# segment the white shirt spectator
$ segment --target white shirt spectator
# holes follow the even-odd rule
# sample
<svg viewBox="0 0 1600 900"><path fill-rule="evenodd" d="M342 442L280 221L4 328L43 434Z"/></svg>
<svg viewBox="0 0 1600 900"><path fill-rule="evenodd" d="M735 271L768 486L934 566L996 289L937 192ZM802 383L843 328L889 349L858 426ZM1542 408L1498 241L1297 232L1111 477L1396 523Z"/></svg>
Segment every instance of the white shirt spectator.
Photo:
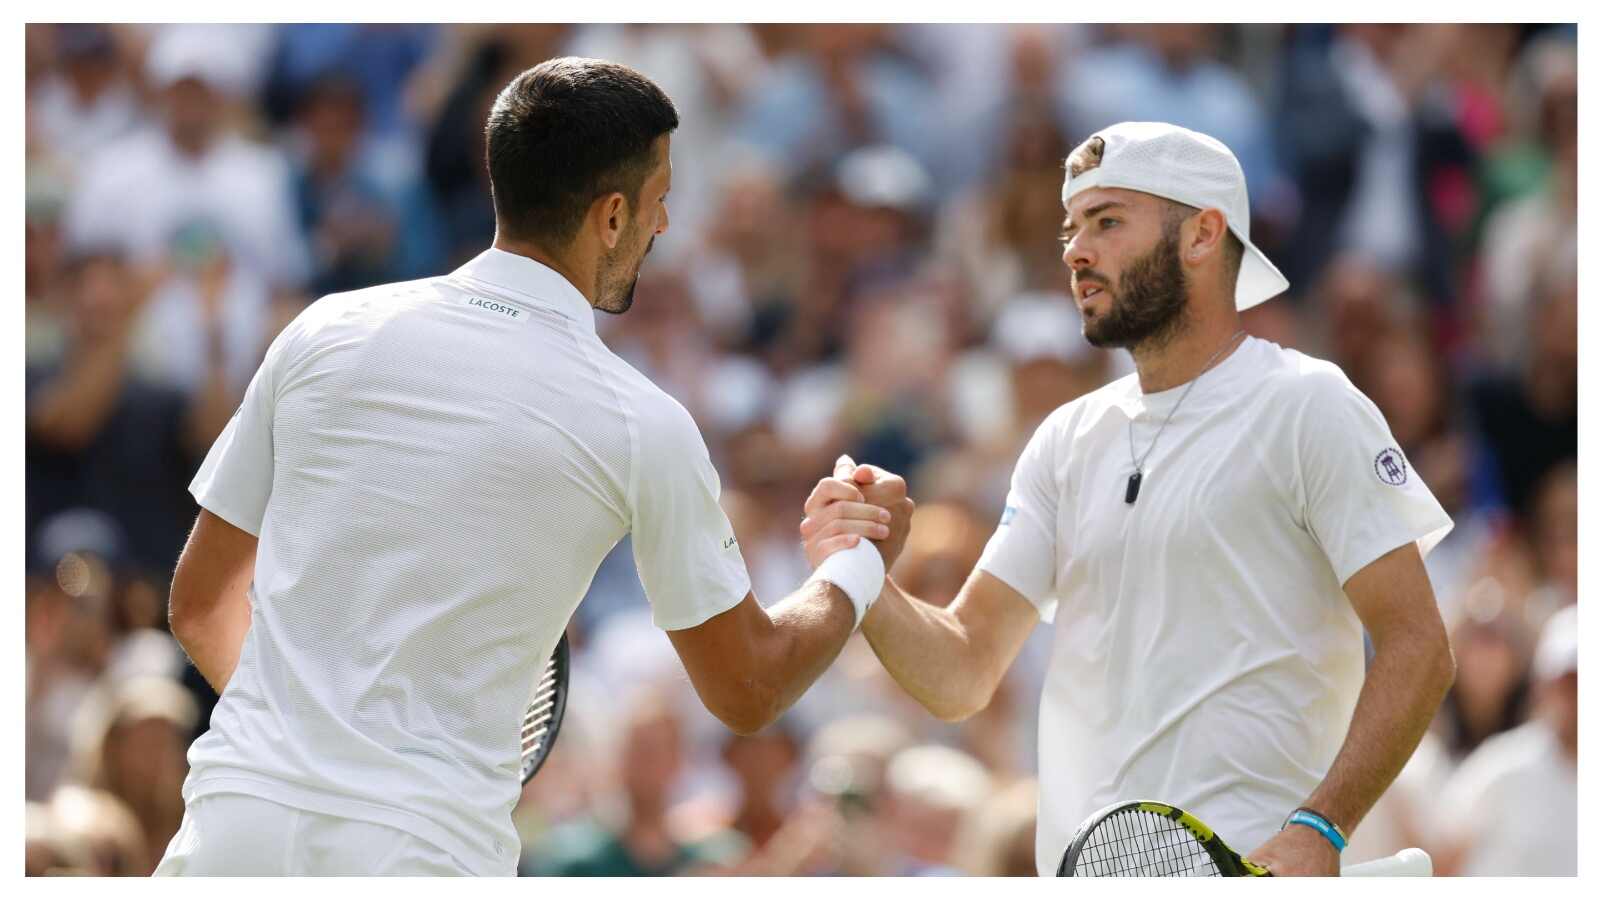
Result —
<svg viewBox="0 0 1600 900"><path fill-rule="evenodd" d="M475 874L512 874L520 851L510 813L520 794L518 726L541 662L549 656L607 552L628 532L656 626L669 630L693 627L741 602L751 586L705 445L689 413L600 343L589 301L557 273L525 257L489 249L451 275L330 296L313 304L275 340L238 413L219 438L190 488L203 508L260 538L251 596L252 626L208 732L191 747L185 801L215 793L245 793L313 812L389 825L444 849Z"/></svg>
<svg viewBox="0 0 1600 900"><path fill-rule="evenodd" d="M1486 740L1460 766L1439 803L1440 826L1448 840L1462 842L1469 847L1458 874L1501 876L1577 876L1578 786L1575 762L1563 751L1548 724L1535 720Z"/></svg>
<svg viewBox="0 0 1600 900"><path fill-rule="evenodd" d="M279 287L300 285L308 275L308 255L296 222L286 161L276 150L229 135L220 135L201 157L183 154L161 129L149 129L107 146L91 159L68 206L65 219L66 238L73 247L116 245L140 262L156 262L174 252L173 241L197 227L219 235L236 262Z"/></svg>
<svg viewBox="0 0 1600 900"><path fill-rule="evenodd" d="M78 94L67 79L57 77L44 82L27 99L27 112L42 141L52 155L74 169L109 143L125 136L141 122L139 105L134 91L125 83L113 83L87 101Z"/></svg>
<svg viewBox="0 0 1600 900"><path fill-rule="evenodd" d="M1149 455L1136 504L1124 501L1130 474L1129 421L1142 453L1189 385L1144 395L1136 377L1125 378L1060 408L1041 425L1017 464L1006 511L979 564L1035 604L1047 622L1062 608L1040 708L1040 809L1036 851L1040 874L1053 873L1075 828L1094 811L1119 800L1158 799L1191 810L1237 847L1252 848L1270 837L1323 779L1344 740L1364 676L1362 627L1341 586L1368 563L1412 541L1426 554L1450 528L1452 522L1402 456L1380 412L1334 365L1249 337L1236 351L1201 378Z"/></svg>

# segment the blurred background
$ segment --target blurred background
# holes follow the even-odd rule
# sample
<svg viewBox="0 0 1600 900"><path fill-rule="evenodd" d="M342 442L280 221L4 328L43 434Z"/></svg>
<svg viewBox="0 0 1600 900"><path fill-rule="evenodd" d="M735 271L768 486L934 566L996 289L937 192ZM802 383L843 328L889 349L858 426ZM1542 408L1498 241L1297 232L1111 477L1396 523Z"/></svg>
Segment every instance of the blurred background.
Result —
<svg viewBox="0 0 1600 900"><path fill-rule="evenodd" d="M1082 341L1057 242L1063 157L1095 129L1128 118L1170 120L1224 140L1248 174L1254 239L1293 281L1290 293L1245 314L1253 334L1337 362L1385 414L1400 445L1457 524L1427 563L1458 654L1458 680L1414 761L1356 834L1347 863L1421 845L1444 873L1575 874L1577 492L1576 27L1515 25L1077 26L959 25L633 26L346 25L26 26L26 872L138 875L150 872L180 822L186 745L206 727L215 698L165 630L167 582L196 508L185 487L278 330L320 294L446 272L489 245L493 229L480 137L491 98L517 72L555 55L624 61L656 79L679 106L671 229L651 255L630 314L597 317L606 342L687 406L704 431L759 598L776 602L807 575L797 531L803 498L840 451L907 475L919 511L896 577L921 598L948 603L994 529L1018 451L1049 410L1132 370L1127 355L1097 352ZM792 712L766 734L735 738L700 708L664 635L652 627L626 540L606 559L572 625L575 694L556 750L517 808L525 874L1032 874L1036 709L1052 628L1040 625L990 708L961 725L939 724L894 687L859 636ZM861 325L895 339L854 340Z"/></svg>

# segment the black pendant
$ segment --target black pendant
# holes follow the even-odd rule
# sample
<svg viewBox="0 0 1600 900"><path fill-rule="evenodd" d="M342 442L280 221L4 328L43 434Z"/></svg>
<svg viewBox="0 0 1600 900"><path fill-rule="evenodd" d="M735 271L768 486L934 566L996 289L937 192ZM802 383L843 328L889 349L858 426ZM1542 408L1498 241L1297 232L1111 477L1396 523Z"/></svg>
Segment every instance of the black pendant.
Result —
<svg viewBox="0 0 1600 900"><path fill-rule="evenodd" d="M1129 478L1125 495L1125 503L1132 504L1136 501L1139 491L1142 479L1142 472L1135 471Z"/></svg>

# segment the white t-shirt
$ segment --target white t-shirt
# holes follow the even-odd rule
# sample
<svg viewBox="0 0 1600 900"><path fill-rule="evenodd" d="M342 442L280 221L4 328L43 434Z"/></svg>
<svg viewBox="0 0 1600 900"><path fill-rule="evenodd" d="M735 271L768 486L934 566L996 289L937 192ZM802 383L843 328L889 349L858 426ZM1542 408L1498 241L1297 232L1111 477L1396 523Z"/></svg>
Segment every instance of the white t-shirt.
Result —
<svg viewBox="0 0 1600 900"><path fill-rule="evenodd" d="M521 256L490 249L451 275L330 296L313 304L274 341L237 414L213 447L190 488L202 507L260 538L251 596L253 620L238 665L204 734L191 748L185 800L215 792L245 792L313 811L388 824L439 845L478 874L512 874L520 850L510 813L520 793L518 728L536 674L553 649L604 556L628 532L656 625L669 630L691 627L733 607L749 593L749 576L719 500L720 483L696 425L682 407L614 355L597 338L589 302L556 272Z"/></svg>
<svg viewBox="0 0 1600 900"><path fill-rule="evenodd" d="M1131 375L1060 408L1041 425L1019 459L1002 521L978 564L1034 602L1047 622L1062 608L1040 707L1040 805L1036 849L1040 874L1053 874L1072 832L1094 811L1113 802L1141 799L1166 801L1192 811L1243 853L1269 837L1322 780L1345 736L1365 672L1361 625L1340 586L1381 555L1414 540L1425 554L1451 528L1451 521L1404 459L1378 409L1332 365L1253 337L1200 379L1149 455L1136 504L1125 503L1130 460L1128 422L1142 455L1187 386L1146 395Z"/></svg>
<svg viewBox="0 0 1600 900"><path fill-rule="evenodd" d="M1577 774L1575 763L1562 749L1553 730L1538 719L1488 739L1465 759L1445 789L1438 808L1437 825L1447 841L1469 846L1459 874L1498 876L1576 876L1578 863L1577 824L1578 811Z"/></svg>
<svg viewBox="0 0 1600 900"><path fill-rule="evenodd" d="M199 227L220 237L236 264L279 287L300 285L310 272L310 258L297 221L288 165L280 151L227 134L218 136L202 157L191 157L180 151L160 128L146 128L107 145L90 157L64 214L65 235L72 246L115 245L140 263L154 263L173 251L173 242L185 228Z"/></svg>

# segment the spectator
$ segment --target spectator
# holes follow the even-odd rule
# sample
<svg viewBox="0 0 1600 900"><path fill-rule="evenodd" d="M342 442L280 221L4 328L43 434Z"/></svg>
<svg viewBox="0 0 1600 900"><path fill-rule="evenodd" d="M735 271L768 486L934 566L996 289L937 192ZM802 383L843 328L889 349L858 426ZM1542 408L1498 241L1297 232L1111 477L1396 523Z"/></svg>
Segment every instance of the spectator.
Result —
<svg viewBox="0 0 1600 900"><path fill-rule="evenodd" d="M1506 610L1492 583L1481 587L1483 602L1477 609L1472 609L1454 630L1451 643L1458 662L1457 678L1443 705L1448 753L1458 760L1475 750L1486 740L1516 726L1522 720L1527 693L1527 657L1522 630L1515 615Z"/></svg>
<svg viewBox="0 0 1600 900"><path fill-rule="evenodd" d="M46 517L71 507L90 506L106 510L126 533L131 557L152 570L169 571L195 513L184 486L204 449L233 412L235 396L215 367L203 392L190 397L134 372L134 329L161 275L136 271L117 253L78 256L68 265L65 345L60 359L26 368L28 448L25 459L30 488L26 503L29 534L35 533Z"/></svg>
<svg viewBox="0 0 1600 900"><path fill-rule="evenodd" d="M140 124L141 112L138 98L127 72L116 35L109 26L93 24L59 24L53 26L60 73L41 82L28 98L29 115L47 152L73 168L80 166L93 152L121 138Z"/></svg>
<svg viewBox="0 0 1600 900"><path fill-rule="evenodd" d="M1124 38L1074 55L1063 74L1058 95L1067 110L1061 118L1081 129L1080 140L1094 131L1122 121L1165 121L1212 135L1234 151L1252 188L1252 221L1270 221L1288 187L1279 170L1261 102L1239 74L1215 58L1222 26L1202 23L1185 24L1128 26L1119 30Z"/></svg>
<svg viewBox="0 0 1600 900"><path fill-rule="evenodd" d="M416 128L406 108L405 85L433 48L439 26L400 24L323 23L278 25L263 98L264 109L277 123L290 120L300 97L332 71L349 72L363 109L367 111L365 124L379 139L406 135Z"/></svg>
<svg viewBox="0 0 1600 900"><path fill-rule="evenodd" d="M833 808L840 825L829 870L831 874L854 876L895 874L889 862L894 850L889 841L887 772L891 759L911 745L912 738L905 727L893 718L874 714L838 716L814 733L806 751L810 766L809 784L816 797Z"/></svg>
<svg viewBox="0 0 1600 900"><path fill-rule="evenodd" d="M1038 784L1034 779L1026 778L1011 783L988 797L964 821L956 845L961 851L958 867L964 874L987 877L1033 877L1038 874L1035 859L1035 834Z"/></svg>
<svg viewBox="0 0 1600 900"><path fill-rule="evenodd" d="M227 42L210 40L209 33L180 30L159 35L150 49L145 74L152 87L160 91L161 127L106 147L93 156L68 213L68 235L75 246L117 243L139 261L153 261L171 252L170 242L190 221L205 220L247 267L277 287L297 287L306 274L305 252L293 225L284 161L271 150L250 144L229 131L226 108L238 102L248 76ZM125 211L138 208L141 216L130 220Z"/></svg>
<svg viewBox="0 0 1600 900"><path fill-rule="evenodd" d="M107 146L91 158L68 207L65 222L69 248L112 249L137 264L166 272L140 322L147 349L143 357L154 378L192 394L201 390L207 373L205 276L215 267L226 265L218 314L223 330L223 348L233 386L241 392L271 336L272 297L294 306L308 272L305 248L294 217L287 166L276 151L250 143L229 132L220 109L237 100L247 75L230 44L209 31L174 30L158 36L149 52L145 75L161 92L162 128L142 132Z"/></svg>
<svg viewBox="0 0 1600 900"><path fill-rule="evenodd" d="M81 784L104 791L127 806L139 823L146 853L137 866L139 874L152 873L178 827L184 811L180 788L187 771L186 750L196 721L195 704L185 689L172 679L144 676L105 687L103 696L86 705L80 714L72 746L73 767Z"/></svg>
<svg viewBox="0 0 1600 900"><path fill-rule="evenodd" d="M1292 284L1314 282L1327 262L1348 250L1379 261L1387 270L1416 275L1432 303L1449 305L1459 299L1447 234L1432 205L1428 190L1440 173L1450 171L1464 178L1474 161L1469 148L1448 117L1433 114L1434 97L1424 91L1451 50L1451 31L1433 25L1343 25L1336 28L1308 27L1297 32L1283 59L1283 85L1278 102L1279 132L1285 163L1300 188L1298 222L1284 247L1280 266Z"/></svg>
<svg viewBox="0 0 1600 900"><path fill-rule="evenodd" d="M1534 297L1528 311L1531 346L1517 373L1483 374L1468 385L1468 395L1474 414L1498 464L1498 474L1511 509L1521 517L1529 516L1536 486L1555 465L1577 457L1577 364L1578 360L1576 259L1575 255L1540 273Z"/></svg>
<svg viewBox="0 0 1600 900"><path fill-rule="evenodd" d="M613 769L619 795L615 821L582 823L555 829L544 846L528 854L532 862L528 874L575 876L619 876L672 874L711 861L700 848L682 844L669 828L667 813L672 791L682 773L683 748L682 723L674 705L664 694L650 690L635 700L626 719Z"/></svg>
<svg viewBox="0 0 1600 900"><path fill-rule="evenodd" d="M898 859L890 865L890 875L955 875L956 840L962 822L975 813L990 791L990 777L977 760L953 748L935 745L910 747L895 755L886 770L893 851L898 852Z"/></svg>
<svg viewBox="0 0 1600 900"><path fill-rule="evenodd" d="M975 319L984 323L992 321L1006 301L1023 292L1065 291L1065 277L1058 237L1062 215L1059 194L1063 160L1070 149L1065 135L1045 106L1034 102L1015 109L1004 131L1005 164L982 186L954 200L937 237L939 257L954 261L973 297Z"/></svg>
<svg viewBox="0 0 1600 900"><path fill-rule="evenodd" d="M1504 368L1516 368L1530 351L1529 319L1538 280L1527 276L1576 253L1577 153L1577 51L1572 43L1557 34L1530 43L1519 63L1515 110L1523 111L1518 133L1485 165L1486 197L1482 238L1484 307L1480 334L1491 360Z"/></svg>
<svg viewBox="0 0 1600 900"><path fill-rule="evenodd" d="M497 93L517 74L547 59L562 55L571 37L570 26L522 24L506 26L486 25L468 27L429 71L423 71L420 92L431 91L440 98L425 137L424 175L434 194L433 203L444 229L443 248L447 267L459 264L493 242L494 220L487 175L483 123Z"/></svg>
<svg viewBox="0 0 1600 900"><path fill-rule="evenodd" d="M139 823L127 806L108 793L65 784L57 790L50 803L50 810L57 828L70 840L81 845L86 857L86 874L105 876L140 876L148 873L146 862L149 857Z"/></svg>
<svg viewBox="0 0 1600 900"><path fill-rule="evenodd" d="M293 164L293 188L297 204L299 226L310 239L313 263L310 291L317 295L353 290L384 282L403 280L435 271L441 262L435 246L435 235L422 191L408 184L391 190L362 136L366 133L366 102L357 82L331 74L309 84L299 102L297 120L301 142Z"/></svg>
<svg viewBox="0 0 1600 900"><path fill-rule="evenodd" d="M925 168L936 165L937 135L930 120L918 111L929 108L935 96L921 74L891 49L888 27L820 24L800 26L798 47L775 60L762 77L747 89L745 105L734 127L735 137L783 161L790 171L826 169L852 149L886 142L916 157Z"/></svg>
<svg viewBox="0 0 1600 900"><path fill-rule="evenodd" d="M1462 764L1442 796L1438 808L1452 811L1437 821L1446 850L1438 854L1436 868L1442 874L1487 875L1576 875L1578 870L1577 816L1577 672L1578 638L1576 606L1569 606L1548 621L1534 660L1535 706L1531 720L1485 743Z"/></svg>

